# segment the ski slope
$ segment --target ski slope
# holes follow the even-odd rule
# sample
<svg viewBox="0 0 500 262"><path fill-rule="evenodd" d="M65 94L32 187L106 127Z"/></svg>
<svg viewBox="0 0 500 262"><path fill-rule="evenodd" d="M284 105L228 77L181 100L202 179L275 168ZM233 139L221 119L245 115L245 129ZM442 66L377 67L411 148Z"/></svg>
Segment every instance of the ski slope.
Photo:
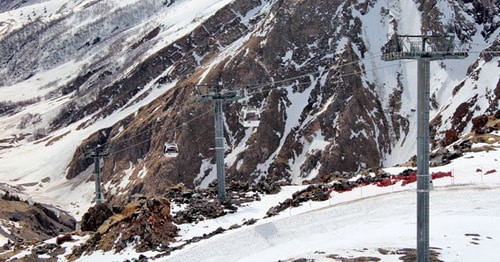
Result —
<svg viewBox="0 0 500 262"><path fill-rule="evenodd" d="M385 261L400 261L397 255L382 255L376 249L381 248L393 250L403 248L415 248L416 242L416 197L413 191L402 192L363 199L276 220L264 220L253 226L236 230L190 246L160 261L272 261L303 258L332 261L316 253L338 254L343 257L368 256L380 257ZM438 188L431 193L430 245L439 249L441 259L445 261L493 261L496 256L496 248L500 240L500 207L497 203L500 199L500 186L481 186L475 185ZM465 234L477 234L479 240L475 240Z"/></svg>
<svg viewBox="0 0 500 262"><path fill-rule="evenodd" d="M252 218L258 220L255 224L227 231L211 238L187 245L183 248L155 261L273 261L302 258L313 259L317 261L334 261L328 255L336 254L341 257L350 258L365 256L377 257L385 261L398 261L402 255L390 254L404 248L416 248L416 182L403 186L402 181L391 186L383 187L372 185L360 187L342 193L332 192L330 200L319 202L307 202L298 207L290 208L273 217L264 218L267 210L288 198L295 192L307 186L286 186L277 195L263 195L262 200L251 203L238 209L238 212L218 218L191 224L178 225L180 235L171 246L178 246L195 237L210 233L220 227L226 229L235 224L240 224ZM445 261L496 261L496 248L500 243L500 172L500 157L497 151L468 153L448 165L431 169L430 172L452 172L453 177L445 177L433 180L436 189L430 192L430 246L440 254L438 258ZM77 261L121 261L139 256L131 246L121 253L97 252L83 256ZM391 173L396 174L406 168L399 167L385 169ZM390 251L387 255L380 254L379 248ZM159 253L152 252L141 254L150 257ZM182 208L174 205L173 210Z"/></svg>

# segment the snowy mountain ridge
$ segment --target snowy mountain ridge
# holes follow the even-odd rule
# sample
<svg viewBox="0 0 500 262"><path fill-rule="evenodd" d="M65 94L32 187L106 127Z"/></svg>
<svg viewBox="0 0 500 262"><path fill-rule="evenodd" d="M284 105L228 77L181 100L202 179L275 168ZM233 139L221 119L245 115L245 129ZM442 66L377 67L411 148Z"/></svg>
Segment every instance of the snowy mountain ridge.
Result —
<svg viewBox="0 0 500 262"><path fill-rule="evenodd" d="M382 62L381 55L392 34L421 34L423 21L432 33L451 33L470 54L466 60L435 62L431 65L432 124L434 144L438 145L449 130L461 135L470 131L472 117L497 111L499 96L498 55L483 50L498 51L498 6L484 2L404 1L280 1L271 0L237 1L224 0L196 1L192 0L162 1L29 1L19 6L2 4L0 18L0 182L11 186L14 192L41 202L52 202L79 217L92 203L94 187L92 179L92 159L85 156L84 151L104 143L112 154L104 160L102 168L105 198L112 203L125 203L135 194L150 196L164 193L172 184L183 183L190 187L205 187L215 179L211 104L192 104L195 84L224 84L228 86L250 86L254 91L248 102L262 110L260 125L254 129L244 129L238 122L242 102L225 105L227 175L230 180L257 181L265 178L297 184L337 172L354 172L365 168L396 165L405 162L415 154L416 118L416 62ZM172 159L163 157L163 145L175 139L179 146L179 157ZM420 18L422 13L432 14L428 20Z"/></svg>

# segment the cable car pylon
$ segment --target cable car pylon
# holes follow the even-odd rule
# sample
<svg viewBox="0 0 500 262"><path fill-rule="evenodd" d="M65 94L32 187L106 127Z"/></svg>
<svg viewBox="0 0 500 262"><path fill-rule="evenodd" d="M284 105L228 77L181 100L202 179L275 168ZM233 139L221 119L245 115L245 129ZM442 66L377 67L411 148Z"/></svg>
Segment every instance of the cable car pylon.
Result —
<svg viewBox="0 0 500 262"><path fill-rule="evenodd" d="M225 88L221 85L196 85L197 99L195 100L199 102L204 101L215 101L215 107L214 117L215 139L216 162L217 174L217 188L218 198L221 203L226 202L225 177L224 150L225 152L224 143L225 140L224 136L223 103L229 101L235 101L242 98L239 91L237 90Z"/></svg>
<svg viewBox="0 0 500 262"><path fill-rule="evenodd" d="M469 53L462 51L456 51L454 44L454 37L446 35L393 35L391 46L395 49L387 52L382 55L382 60L389 61L408 59L416 59L418 62L417 70L418 68L417 121L417 228L417 262L426 262L430 260L429 241L429 190L432 189L432 181L429 175L429 146L430 142L429 133L429 109L430 77L430 61L449 59L463 59L467 57Z"/></svg>
<svg viewBox="0 0 500 262"><path fill-rule="evenodd" d="M101 185L100 166L100 158L102 158L109 155L109 152L105 151L103 146L99 144L88 154L94 159L94 164L95 186L95 199L96 205L103 204L105 200L104 201L104 197L102 193Z"/></svg>

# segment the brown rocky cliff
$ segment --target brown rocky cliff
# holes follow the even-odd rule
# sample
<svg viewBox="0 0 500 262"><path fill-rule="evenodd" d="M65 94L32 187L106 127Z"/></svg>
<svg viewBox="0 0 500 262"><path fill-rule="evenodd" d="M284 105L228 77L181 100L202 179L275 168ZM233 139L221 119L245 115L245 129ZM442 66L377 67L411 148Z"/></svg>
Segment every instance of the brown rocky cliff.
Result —
<svg viewBox="0 0 500 262"><path fill-rule="evenodd" d="M361 21L352 15L347 4L340 17L334 17L334 11L340 4L327 1L305 2L277 2L271 9L272 15L257 17L250 26L254 26L257 31L269 31L265 37L252 36L235 55L208 69L197 69L190 56L178 57L169 80L183 73L183 80L172 90L139 111L136 115L116 124L110 132L109 149L118 153L110 155L103 168L103 179L116 185L126 176L122 171L132 168L130 180L126 187L117 190L130 192L122 195L111 194L112 185L105 197L115 203L125 203L130 195L139 194L150 196L164 193L169 186L181 182L191 187L200 170L202 159L210 159L214 164L213 143L213 107L210 103L192 104L194 85L204 70L210 70L205 78L208 83L222 83L241 85L258 85L292 77L305 72L313 72L322 67L329 68L345 61L359 59L355 53L360 52L362 56L366 49L361 38ZM290 131L284 129L287 119L286 110L290 105L286 91L279 89L294 82L256 88L250 103L263 109L259 126L246 143L247 149L239 155L233 165L228 168L228 176L233 179L249 181L261 174L271 173L276 179L288 179L291 174L287 163L302 151L301 138L310 134L311 126L318 127L331 144L339 145L343 148L331 147L320 155L315 154L305 161L311 165L321 163L323 172L331 172L335 170L356 170L362 162L368 165L378 165L382 154L388 149L386 119L379 113L380 119L371 121L367 113L380 106L370 87L360 81L359 75L363 68L351 67L328 73L326 84L309 85L310 77L297 78L298 85L293 86L293 93L305 91L311 87L311 97L303 97L309 104L301 113L301 121L318 112L325 105L328 109L316 117L313 123L301 123ZM251 4L240 1L224 8L197 30L177 42L176 48L182 48L184 52L195 52L199 55L206 54L206 64L216 58L216 51L206 47L216 43L223 46L231 43L247 32L233 12L244 13L258 4L254 0ZM233 103L224 107L227 124L226 135L229 148L240 144L244 129L237 122L240 107ZM336 41L343 36L351 38L350 46L357 51L348 48L333 60L322 58L336 48ZM180 151L178 158L166 158L162 156L163 144L172 140L175 132ZM351 131L356 132L364 131L369 136L352 142L350 138ZM276 155L268 169L257 169L258 165L267 161L274 154ZM352 112L359 114L368 124L353 126L357 119ZM174 53L170 46L159 53L157 57L164 57ZM291 61L283 61L282 57L290 50L294 51ZM145 69L164 60L153 63L149 59L141 68ZM218 27L214 26L229 19L233 24ZM344 78L340 84L338 75L357 73ZM331 95L337 97L330 105L326 105ZM356 150L351 152L352 147L344 148L345 142L351 147L354 142ZM336 117L341 125L335 128L333 121ZM350 96L352 100L345 107L344 103ZM304 166L303 171L308 172L312 167ZM142 170L147 170L147 175L141 174ZM279 148L282 139L285 145Z"/></svg>
<svg viewBox="0 0 500 262"><path fill-rule="evenodd" d="M62 233L73 231L76 225L76 221L64 212L51 207L49 208L38 203L30 204L27 202L21 201L18 197L8 194L2 194L0 201L0 220L2 224L2 229L0 229L0 233L4 238L10 239L11 243L18 245L25 243L31 243L46 240L57 236Z"/></svg>
<svg viewBox="0 0 500 262"><path fill-rule="evenodd" d="M368 52L361 16L371 12L384 13L373 8L376 1L318 1L269 1L269 8L243 24L240 18L250 10L261 7L262 1L234 1L192 32L148 59L124 80L136 84L147 78L152 79L162 73L165 68L172 66L168 74L158 80L158 84L169 83L175 80L177 84L162 96L116 124L109 131L108 146L112 153L104 163L103 170L106 198L115 203L125 203L134 195L162 195L170 185L182 183L191 188L198 186L201 177L214 170L213 106L210 102L194 103L196 84L221 84L242 89L248 85L251 90L250 104L262 109L260 126L253 130L245 130L238 122L242 103L232 102L224 105L227 155L237 148L244 148L226 168L229 179L251 181L261 175L271 174L273 180L288 180L298 168L303 178L315 170L321 175L338 171L355 171L362 167L378 167L397 139L406 139L409 123L401 110L401 97L405 90L404 78L397 74L397 86L380 86L364 77L368 70L363 63L350 63L365 58ZM163 143L175 141L180 146L177 158L166 158L163 154ZM126 101L125 95L115 97L109 110L104 110L99 116L107 115ZM83 162L75 157L68 170L84 170L91 162ZM307 151L310 144L317 136L321 136L324 148ZM299 103L289 98L302 96L303 108L288 110ZM445 32L446 25L435 23L434 32ZM383 89L390 101L382 101L377 91ZM97 136L92 136L87 143L95 143ZM213 165L202 171L202 163ZM290 124L291 119L297 119L297 123ZM194 60L194 54L203 59ZM250 135L244 143L245 133ZM397 30L393 20L390 25ZM472 103L466 110L471 111ZM369 47L375 52L376 47Z"/></svg>

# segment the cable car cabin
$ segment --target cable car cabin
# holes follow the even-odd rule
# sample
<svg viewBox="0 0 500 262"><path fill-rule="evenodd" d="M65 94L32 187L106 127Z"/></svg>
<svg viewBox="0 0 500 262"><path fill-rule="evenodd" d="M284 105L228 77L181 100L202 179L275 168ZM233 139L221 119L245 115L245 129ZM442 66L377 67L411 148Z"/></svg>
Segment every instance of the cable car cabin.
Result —
<svg viewBox="0 0 500 262"><path fill-rule="evenodd" d="M179 150L178 152L178 148L177 144L173 143L165 143L164 152L164 156L171 158L177 157Z"/></svg>
<svg viewBox="0 0 500 262"><path fill-rule="evenodd" d="M240 123L245 127L256 127L259 125L260 121L260 112L258 109L254 108L243 108L242 112L242 116L240 118Z"/></svg>

